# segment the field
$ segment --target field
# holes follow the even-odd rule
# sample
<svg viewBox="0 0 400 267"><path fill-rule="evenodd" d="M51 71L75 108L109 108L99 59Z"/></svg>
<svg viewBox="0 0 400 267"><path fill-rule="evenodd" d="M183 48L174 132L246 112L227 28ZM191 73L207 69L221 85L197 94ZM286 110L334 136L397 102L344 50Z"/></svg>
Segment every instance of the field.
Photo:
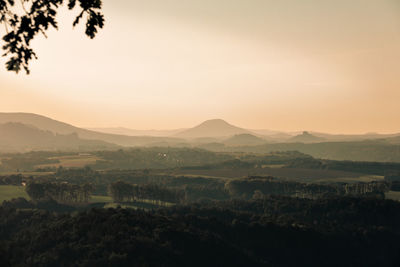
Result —
<svg viewBox="0 0 400 267"><path fill-rule="evenodd" d="M56 168L60 166L67 168L81 168L90 165L94 165L99 158L95 156L88 154L81 154L77 155L72 155L66 156L52 157L48 159L54 159L59 161L59 163L44 164L36 166L36 167L41 168L50 168L54 167Z"/></svg>
<svg viewBox="0 0 400 267"><path fill-rule="evenodd" d="M275 167L273 168L245 169L226 169L204 170L180 170L174 171L170 174L176 175L195 176L200 176L218 178L241 178L251 176L271 176L282 179L294 181L319 183L334 182L369 182L383 179L383 176L369 175L362 174L353 172L349 172L332 170L304 169L300 168L279 168Z"/></svg>
<svg viewBox="0 0 400 267"><path fill-rule="evenodd" d="M106 196L92 195L90 201L90 203L110 203L112 202L112 198L110 196Z"/></svg>
<svg viewBox="0 0 400 267"><path fill-rule="evenodd" d="M400 192L396 191L390 191L385 194L385 198L394 200L399 201L400 201Z"/></svg>
<svg viewBox="0 0 400 267"><path fill-rule="evenodd" d="M24 187L20 186L3 185L1 186L0 187L0 203L1 203L5 200L10 200L14 198L22 197L28 199L30 199L26 192Z"/></svg>

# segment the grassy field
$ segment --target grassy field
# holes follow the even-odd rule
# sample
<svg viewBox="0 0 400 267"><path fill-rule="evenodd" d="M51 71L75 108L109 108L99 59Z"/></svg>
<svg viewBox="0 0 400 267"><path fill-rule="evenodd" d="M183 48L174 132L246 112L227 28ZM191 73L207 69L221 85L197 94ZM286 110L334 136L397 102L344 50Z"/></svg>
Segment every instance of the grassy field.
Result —
<svg viewBox="0 0 400 267"><path fill-rule="evenodd" d="M42 168L49 168L56 167L56 168L60 166L67 168L80 168L84 167L88 165L94 165L99 158L95 156L86 154L82 155L77 155L65 156L53 157L49 159L54 159L59 160L59 163L45 164L39 165L35 167Z"/></svg>
<svg viewBox="0 0 400 267"><path fill-rule="evenodd" d="M386 193L385 194L385 198L395 200L400 201L400 192L396 191L390 191Z"/></svg>
<svg viewBox="0 0 400 267"><path fill-rule="evenodd" d="M90 201L88 202L93 203L110 203L112 202L112 198L110 196L106 196L92 195Z"/></svg>
<svg viewBox="0 0 400 267"><path fill-rule="evenodd" d="M1 186L0 187L0 203L1 203L5 200L10 200L14 198L22 197L28 199L30 199L26 192L24 187L20 186L3 185Z"/></svg>
<svg viewBox="0 0 400 267"><path fill-rule="evenodd" d="M303 182L315 182L319 183L330 182L369 182L383 179L383 176L367 175L353 172L349 172L332 170L305 169L299 168L281 168L275 167L273 168L245 169L226 169L204 170L178 170L170 173L174 175L197 176L220 178L241 178L251 176L271 176L282 179Z"/></svg>

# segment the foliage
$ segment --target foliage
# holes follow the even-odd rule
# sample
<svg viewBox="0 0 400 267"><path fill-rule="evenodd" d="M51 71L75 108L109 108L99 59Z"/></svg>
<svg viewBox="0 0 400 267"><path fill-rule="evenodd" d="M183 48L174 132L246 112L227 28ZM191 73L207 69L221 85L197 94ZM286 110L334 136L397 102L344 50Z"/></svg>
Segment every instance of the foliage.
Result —
<svg viewBox="0 0 400 267"><path fill-rule="evenodd" d="M109 187L109 195L113 198L114 202L119 202L141 200L148 200L159 201L160 203L164 203L168 202L173 203L179 203L184 201L185 193L181 190L175 190L169 189L164 186L159 185L155 184L148 184L140 185L132 184L121 181L113 182Z"/></svg>
<svg viewBox="0 0 400 267"><path fill-rule="evenodd" d="M63 4L64 0L21 0L21 6L17 6L15 0L0 0L0 23L4 23L6 30L6 34L2 37L5 44L3 48L5 52L4 56L11 56L6 63L6 70L18 72L23 68L29 75L29 63L33 58L37 58L36 54L30 46L32 41L37 34L42 33L46 37L46 31L52 27L58 30L58 25L56 19L57 11ZM85 33L89 38L94 38L99 28L103 28L104 24L104 16L99 10L102 6L102 0L68 0L68 7L71 11L78 3L80 12L73 22L73 26L77 25L83 17L86 17L86 29ZM24 12L18 12L18 8Z"/></svg>
<svg viewBox="0 0 400 267"><path fill-rule="evenodd" d="M341 184L310 184L295 182L278 180L272 177L259 177L251 177L239 179L232 179L225 184L226 189L232 198L240 198L249 199L253 197L256 191L258 196L259 194L268 195L300 196L304 198L319 198L329 196L347 196L351 195L356 196L369 196L371 195L383 197L385 192L389 191L389 185L384 182L356 183L350 184L343 183Z"/></svg>
<svg viewBox="0 0 400 267"><path fill-rule="evenodd" d="M66 183L61 183L49 182L45 183L33 182L29 182L26 187L26 191L30 198L35 201L51 199L61 203L87 203L94 188L92 184L86 183L81 185L77 185Z"/></svg>
<svg viewBox="0 0 400 267"><path fill-rule="evenodd" d="M400 236L400 203L386 200L362 198L341 198L312 200L283 197L267 197L269 198L248 201L236 200L177 206L147 212L139 210L121 209L93 209L75 214L58 214L41 210L16 210L10 202L0 208L0 265L5 266L23 265L34 266L216 266L398 266L400 246L398 240ZM18 205L29 205L20 201Z"/></svg>

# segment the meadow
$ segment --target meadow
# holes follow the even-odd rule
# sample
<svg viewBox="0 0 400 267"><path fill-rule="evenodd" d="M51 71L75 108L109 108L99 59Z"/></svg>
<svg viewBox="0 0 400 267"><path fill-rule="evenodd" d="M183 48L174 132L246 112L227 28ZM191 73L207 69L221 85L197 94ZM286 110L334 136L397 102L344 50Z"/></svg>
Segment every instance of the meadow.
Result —
<svg viewBox="0 0 400 267"><path fill-rule="evenodd" d="M281 179L309 183L320 183L343 182L351 183L358 182L367 182L383 180L384 176L374 175L368 175L360 173L343 171L331 170L308 169L304 168L284 168L274 167L272 168L264 168L242 169L221 169L199 170L175 170L169 173L175 175L196 176L200 176L218 178L241 178L251 176L272 176Z"/></svg>
<svg viewBox="0 0 400 267"><path fill-rule="evenodd" d="M36 167L39 168L57 168L61 166L65 168L80 168L91 165L93 165L101 158L92 155L90 154L75 154L77 155L58 156L54 157L50 157L49 159L58 161L58 163L54 163L37 165Z"/></svg>
<svg viewBox="0 0 400 267"><path fill-rule="evenodd" d="M1 203L5 200L10 200L14 198L18 198L20 197L24 198L28 200L30 199L28 195L25 191L25 187L21 186L5 185L1 185L0 188L0 203Z"/></svg>

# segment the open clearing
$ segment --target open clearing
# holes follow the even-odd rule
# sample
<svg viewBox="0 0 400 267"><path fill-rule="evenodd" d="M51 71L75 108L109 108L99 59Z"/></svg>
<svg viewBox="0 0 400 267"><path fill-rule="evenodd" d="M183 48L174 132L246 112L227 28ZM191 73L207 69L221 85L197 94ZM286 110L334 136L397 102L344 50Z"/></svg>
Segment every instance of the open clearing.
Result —
<svg viewBox="0 0 400 267"><path fill-rule="evenodd" d="M10 200L14 198L17 198L22 197L29 200L30 199L28 195L25 191L25 187L21 186L3 185L1 185L0 188L0 203L1 203L5 200Z"/></svg>
<svg viewBox="0 0 400 267"><path fill-rule="evenodd" d="M179 170L171 172L174 175L197 176L225 178L241 178L251 176L271 176L282 179L303 182L315 182L319 183L334 182L369 182L383 179L383 176L367 175L359 173L342 171L332 170L305 169L301 168L258 168L256 169L226 169L204 170Z"/></svg>
<svg viewBox="0 0 400 267"><path fill-rule="evenodd" d="M86 154L82 154L84 155L74 155L68 156L52 157L48 159L54 159L59 161L60 162L56 163L37 165L36 167L41 168L53 168L53 167L57 168L60 166L67 168L81 168L90 165L94 165L99 158L95 156Z"/></svg>
<svg viewBox="0 0 400 267"><path fill-rule="evenodd" d="M400 192L398 191L390 191L386 193L385 194L385 198L395 200L400 201Z"/></svg>

